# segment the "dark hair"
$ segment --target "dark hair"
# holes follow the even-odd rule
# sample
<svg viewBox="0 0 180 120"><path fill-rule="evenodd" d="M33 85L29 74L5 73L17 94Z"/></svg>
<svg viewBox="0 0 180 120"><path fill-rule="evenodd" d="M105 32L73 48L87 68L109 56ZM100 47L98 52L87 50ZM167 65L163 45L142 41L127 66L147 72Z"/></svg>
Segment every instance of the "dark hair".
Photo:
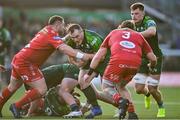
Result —
<svg viewBox="0 0 180 120"><path fill-rule="evenodd" d="M139 10L144 11L144 4L139 2L132 4L130 7L131 10L141 9Z"/></svg>
<svg viewBox="0 0 180 120"><path fill-rule="evenodd" d="M57 21L64 22L64 18L58 15L54 15L50 17L48 21L49 26L50 25L52 25Z"/></svg>
<svg viewBox="0 0 180 120"><path fill-rule="evenodd" d="M133 30L135 30L135 24L130 20L126 20L122 22L121 25L118 26L118 28L129 28Z"/></svg>
<svg viewBox="0 0 180 120"><path fill-rule="evenodd" d="M68 33L70 33L68 32L73 33L75 29L81 30L83 28L78 24L77 24L72 23L68 24L66 28L66 32Z"/></svg>

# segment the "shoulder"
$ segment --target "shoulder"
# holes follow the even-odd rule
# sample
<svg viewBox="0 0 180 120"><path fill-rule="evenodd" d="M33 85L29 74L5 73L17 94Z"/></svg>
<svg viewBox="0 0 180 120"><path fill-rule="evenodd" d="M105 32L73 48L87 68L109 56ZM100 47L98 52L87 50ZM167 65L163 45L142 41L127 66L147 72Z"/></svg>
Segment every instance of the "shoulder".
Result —
<svg viewBox="0 0 180 120"><path fill-rule="evenodd" d="M58 39L62 39L57 32L55 32L50 26L46 26L38 32L41 34L46 35L50 37L54 37L56 41L57 38Z"/></svg>
<svg viewBox="0 0 180 120"><path fill-rule="evenodd" d="M150 17L149 16L145 16L144 21L143 19L144 24L145 24L149 27L156 26L156 22Z"/></svg>
<svg viewBox="0 0 180 120"><path fill-rule="evenodd" d="M85 29L85 31L84 29L85 35L86 37L90 36L94 37L98 37L102 38L102 36L96 32L94 31Z"/></svg>

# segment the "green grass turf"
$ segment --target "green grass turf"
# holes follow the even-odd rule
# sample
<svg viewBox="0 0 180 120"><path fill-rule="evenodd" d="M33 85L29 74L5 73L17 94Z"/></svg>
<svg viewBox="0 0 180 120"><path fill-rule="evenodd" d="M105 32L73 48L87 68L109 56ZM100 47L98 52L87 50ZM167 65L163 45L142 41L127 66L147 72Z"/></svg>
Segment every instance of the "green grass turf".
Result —
<svg viewBox="0 0 180 120"><path fill-rule="evenodd" d="M179 88L163 87L165 88L160 88L163 95L165 107L166 109L166 117L162 119L180 119L180 86ZM144 107L144 96L140 95L137 95L131 87L130 89L135 104L135 108L138 115L140 119L156 119L157 109L158 111L156 102L152 99L152 104L150 109L148 110L147 111ZM2 118L5 119L11 119L13 118L12 115L9 110L9 105L14 102L20 98L20 96L24 94L24 90L22 87L21 89L17 91L15 95L12 96L12 97L5 105L2 112L4 117ZM101 116L95 117L98 119L112 119L112 117L114 114L115 109L113 106L99 101L100 104L103 110L103 115ZM57 117L39 116L37 117L33 117L33 119L59 119L61 118ZM86 101L82 98L84 98L83 96L81 98L83 99L82 102Z"/></svg>

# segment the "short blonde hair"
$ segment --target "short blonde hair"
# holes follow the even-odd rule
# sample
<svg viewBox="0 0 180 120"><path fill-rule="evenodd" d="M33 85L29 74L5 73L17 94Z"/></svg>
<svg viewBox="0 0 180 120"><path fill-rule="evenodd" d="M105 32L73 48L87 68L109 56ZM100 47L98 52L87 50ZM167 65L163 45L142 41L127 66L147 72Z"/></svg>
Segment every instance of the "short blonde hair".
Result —
<svg viewBox="0 0 180 120"><path fill-rule="evenodd" d="M132 4L130 7L131 10L141 9L139 10L144 11L144 4L140 2L139 2Z"/></svg>
<svg viewBox="0 0 180 120"><path fill-rule="evenodd" d="M50 17L48 21L49 26L50 25L52 25L57 21L64 22L64 18L58 15L54 15Z"/></svg>
<svg viewBox="0 0 180 120"><path fill-rule="evenodd" d="M135 30L135 24L131 21L133 20L126 20L122 22L118 27L118 29L123 28L129 28L133 30Z"/></svg>

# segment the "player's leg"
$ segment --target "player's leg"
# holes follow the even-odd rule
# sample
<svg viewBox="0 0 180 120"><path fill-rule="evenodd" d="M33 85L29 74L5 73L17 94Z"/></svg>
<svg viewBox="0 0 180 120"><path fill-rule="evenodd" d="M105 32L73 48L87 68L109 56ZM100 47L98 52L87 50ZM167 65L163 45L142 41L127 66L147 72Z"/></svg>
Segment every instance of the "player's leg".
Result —
<svg viewBox="0 0 180 120"><path fill-rule="evenodd" d="M148 84L148 88L150 93L153 97L157 103L159 108L158 110L157 117L165 117L165 108L164 107L162 95L160 91L158 86L160 78L160 75L151 75L147 78Z"/></svg>
<svg viewBox="0 0 180 120"><path fill-rule="evenodd" d="M148 109L149 109L151 104L150 95L148 88L146 86L146 81L148 76L145 74L141 73L137 73L133 78L133 79L135 83L135 90L137 94L141 94L145 95L144 101L145 103L145 108Z"/></svg>
<svg viewBox="0 0 180 120"><path fill-rule="evenodd" d="M3 89L1 94L0 97L0 115L2 118L2 113L1 112L4 105L7 101L14 93L22 84L23 83L21 79L20 79L15 71L14 66L12 69L12 73L9 85Z"/></svg>
<svg viewBox="0 0 180 120"><path fill-rule="evenodd" d="M78 81L71 78L64 78L61 83L61 85L59 89L59 93L60 95L64 100L70 107L71 111L69 114L62 116L65 118L73 118L80 117L82 116L82 112L80 110L79 106L76 102L74 97L73 97L71 93L75 87L78 83Z"/></svg>
<svg viewBox="0 0 180 120"><path fill-rule="evenodd" d="M123 97L129 100L129 105L127 110L128 112L128 119L138 119L138 117L135 111L134 105L133 102L130 91L126 88L128 87L119 87L119 91Z"/></svg>
<svg viewBox="0 0 180 120"><path fill-rule="evenodd" d="M84 82L83 77L87 72L87 70L85 69L80 69L78 77L78 82L79 84L81 89L85 89L83 87Z"/></svg>
<svg viewBox="0 0 180 120"><path fill-rule="evenodd" d="M138 119L138 117L136 113L135 114L135 109L133 103L133 102L130 91L128 90L126 86L132 79L137 72L137 69L135 68L127 68L123 70L122 75L122 81L121 79L120 83L116 84L119 86L116 87L119 92L123 97L129 100L129 105L127 110L128 112L128 119Z"/></svg>
<svg viewBox="0 0 180 120"><path fill-rule="evenodd" d="M102 85L103 91L104 93L111 97L116 104L118 104L119 112L119 117L120 119L124 119L125 118L127 109L129 104L129 100L125 98L124 99L118 91L117 91L115 83L108 80L103 79Z"/></svg>
<svg viewBox="0 0 180 120"><path fill-rule="evenodd" d="M95 83L91 83L91 85L95 92L97 99L102 101L106 103L112 104L113 106L118 107L118 104L115 103L111 97L104 92L97 89L95 85L93 84Z"/></svg>
<svg viewBox="0 0 180 120"><path fill-rule="evenodd" d="M156 69L152 72L151 73L147 79L148 87L150 93L156 101L158 105L159 109L158 110L157 117L165 117L165 108L164 108L162 95L160 91L158 85L159 87L160 78L162 67L162 57L158 57L157 62L157 64L155 68L153 69Z"/></svg>
<svg viewBox="0 0 180 120"><path fill-rule="evenodd" d="M47 89L47 87L43 76L40 70L36 67L32 66L30 67L33 67L33 71L31 70L30 72L29 67L24 67L22 66L18 68L19 75L20 75L23 80L24 83L31 87L30 91L29 89L28 91L21 99L16 102L12 104L11 103L10 109L13 114L15 118L17 118L21 117L20 115L20 111L21 107L39 98L45 94Z"/></svg>
<svg viewBox="0 0 180 120"><path fill-rule="evenodd" d="M0 97L0 113L4 105L7 101L14 93L22 84L22 81L12 78L11 77L10 83L7 88L6 86L2 91L2 93ZM2 117L2 114L1 115Z"/></svg>
<svg viewBox="0 0 180 120"><path fill-rule="evenodd" d="M86 88L82 87L82 86L87 83L83 83L86 81L83 80L83 76L87 73L87 70L83 69L81 69L79 73L78 80L79 83L81 88L84 88L80 90L84 93L84 94L86 97L88 101L92 106L91 109L91 113L85 117L90 119L93 118L94 118L94 117L102 114L102 111L98 103L95 92L92 87L93 86L89 86L91 85L84 87ZM96 73L92 73L95 75L96 75ZM94 77L91 76L93 80Z"/></svg>
<svg viewBox="0 0 180 120"><path fill-rule="evenodd" d="M128 111L128 115L130 115L127 117L132 119L132 116L134 120L136 116L136 120L137 119L137 115L136 115L134 107L131 96L127 89L125 88L119 88L119 90L118 90L122 97L127 98L130 100L129 105L127 111ZM111 97L111 96L108 95L102 91L97 90L97 89L93 84L93 89L95 90L97 98L102 101L106 103L112 104L114 106L118 108L119 104L115 103ZM119 112L118 110L114 116L114 118L119 117Z"/></svg>

